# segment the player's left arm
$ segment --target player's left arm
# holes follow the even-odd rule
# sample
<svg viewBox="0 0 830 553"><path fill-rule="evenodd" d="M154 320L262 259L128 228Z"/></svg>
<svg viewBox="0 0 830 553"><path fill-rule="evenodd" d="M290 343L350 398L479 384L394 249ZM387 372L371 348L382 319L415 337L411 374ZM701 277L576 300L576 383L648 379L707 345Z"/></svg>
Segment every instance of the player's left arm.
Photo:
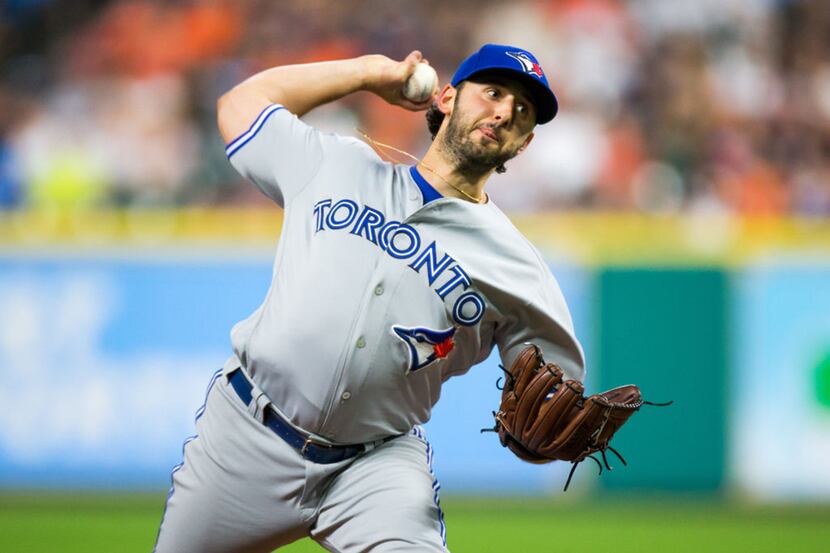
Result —
<svg viewBox="0 0 830 553"><path fill-rule="evenodd" d="M494 337L504 366L509 368L529 342L543 348L546 360L557 363L564 371L566 378L583 381L585 376L585 362L583 349L575 334L571 314L560 288L553 276L540 261L539 279L532 283L528 283L525 292L528 296L526 303L509 315L498 328Z"/></svg>
<svg viewBox="0 0 830 553"><path fill-rule="evenodd" d="M557 363L563 370L566 378L580 381L584 381L585 375L585 360L581 345L571 331L558 321L535 309L525 312L523 316L512 321L495 336L503 366L510 367L519 355L530 343L542 348L546 361ZM535 321L546 326L540 329L530 321Z"/></svg>
<svg viewBox="0 0 830 553"><path fill-rule="evenodd" d="M419 51L412 51L403 61L397 61L382 55L368 55L350 59L274 67L253 75L220 97L217 103L217 121L221 135L227 143L246 131L259 114L270 104L278 104L296 115L301 116L318 106L331 102L358 91L368 91L376 94L391 104L415 111L427 109L432 101L432 97L419 104L403 97L402 92L403 85L423 58Z"/></svg>

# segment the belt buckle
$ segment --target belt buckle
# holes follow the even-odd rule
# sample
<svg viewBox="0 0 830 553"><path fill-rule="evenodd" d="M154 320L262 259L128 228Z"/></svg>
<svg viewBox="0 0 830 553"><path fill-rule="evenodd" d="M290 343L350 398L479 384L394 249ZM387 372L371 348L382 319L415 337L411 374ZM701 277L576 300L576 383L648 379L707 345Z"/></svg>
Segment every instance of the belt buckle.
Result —
<svg viewBox="0 0 830 553"><path fill-rule="evenodd" d="M313 445L319 447L324 447L329 448L334 447L327 444L315 442L310 435L305 440L303 445L300 451L301 455L305 457L308 451L309 446Z"/></svg>

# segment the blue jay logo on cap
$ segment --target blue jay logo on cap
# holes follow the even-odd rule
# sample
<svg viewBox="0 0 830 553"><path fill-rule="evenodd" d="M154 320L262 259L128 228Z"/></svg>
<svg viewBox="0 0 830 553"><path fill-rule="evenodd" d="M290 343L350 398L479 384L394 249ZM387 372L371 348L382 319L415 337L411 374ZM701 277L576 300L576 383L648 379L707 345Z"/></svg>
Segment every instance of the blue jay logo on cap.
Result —
<svg viewBox="0 0 830 553"><path fill-rule="evenodd" d="M409 361L408 374L423 368L447 356L455 345L453 338L456 330L454 327L444 330L433 330L421 327L408 328L393 324L392 329L395 333L408 347Z"/></svg>
<svg viewBox="0 0 830 553"><path fill-rule="evenodd" d="M508 52L506 54L520 62L524 71L527 73L532 73L541 78L544 74L540 65L535 61L525 52Z"/></svg>

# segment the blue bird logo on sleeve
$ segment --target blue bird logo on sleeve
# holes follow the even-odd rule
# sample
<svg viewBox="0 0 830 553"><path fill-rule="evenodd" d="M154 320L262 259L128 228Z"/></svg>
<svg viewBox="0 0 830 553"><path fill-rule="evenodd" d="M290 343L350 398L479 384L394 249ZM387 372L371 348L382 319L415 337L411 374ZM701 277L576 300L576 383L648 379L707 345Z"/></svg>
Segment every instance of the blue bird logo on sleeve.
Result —
<svg viewBox="0 0 830 553"><path fill-rule="evenodd" d="M421 327L404 327L393 324L392 329L399 338L408 346L409 360L408 374L421 369L447 356L455 345L453 338L456 330L454 327L444 330L433 330Z"/></svg>

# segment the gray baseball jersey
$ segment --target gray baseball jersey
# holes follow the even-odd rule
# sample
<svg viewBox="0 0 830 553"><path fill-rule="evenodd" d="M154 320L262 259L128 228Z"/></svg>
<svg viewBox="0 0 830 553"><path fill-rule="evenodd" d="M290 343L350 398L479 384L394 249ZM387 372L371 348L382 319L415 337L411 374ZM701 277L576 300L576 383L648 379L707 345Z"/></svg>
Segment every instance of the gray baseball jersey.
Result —
<svg viewBox="0 0 830 553"><path fill-rule="evenodd" d="M234 327L231 338L236 356L228 364L241 364L285 417L303 429L338 443L362 443L405 432L429 419L431 408L439 398L442 382L485 359L496 344L507 367L525 342L532 341L543 347L547 358L558 363L570 378L584 379L584 360L563 295L539 253L492 202L480 204L439 196L414 168L385 162L363 141L317 131L277 104L262 112L248 131L227 146L227 154L235 167L285 210L283 228L275 260L272 283L264 303L251 316Z"/></svg>
<svg viewBox="0 0 830 553"><path fill-rule="evenodd" d="M196 434L185 442L183 462L176 467L156 546L156 553L266 552L307 535L332 552L446 552L446 532L438 495L439 485L432 469L433 451L421 427L440 395L441 383L487 357L496 344L507 366L527 341L534 341L573 378L583 379L584 362L561 291L538 253L493 203L477 204L440 196L414 168L384 162L363 142L316 131L277 104L264 109L249 130L226 147L232 164L286 211L270 289L262 306L232 329L233 356L212 379L205 405L197 412ZM272 408L300 429L337 444L367 444L361 454L329 464L313 463L264 424L266 409ZM232 388L241 368L254 385L247 400Z"/></svg>

